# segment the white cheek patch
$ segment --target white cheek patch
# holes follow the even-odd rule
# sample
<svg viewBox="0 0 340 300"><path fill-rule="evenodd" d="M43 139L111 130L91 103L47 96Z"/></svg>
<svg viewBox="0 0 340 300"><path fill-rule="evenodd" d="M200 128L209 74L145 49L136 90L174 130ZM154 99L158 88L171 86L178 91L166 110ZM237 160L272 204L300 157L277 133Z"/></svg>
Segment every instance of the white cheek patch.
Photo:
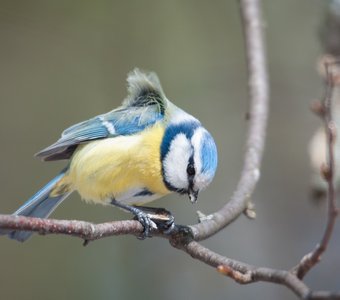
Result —
<svg viewBox="0 0 340 300"><path fill-rule="evenodd" d="M182 132L173 139L170 145L170 148L163 162L164 166L164 173L166 181L172 186L177 189L187 189L189 184L187 174L187 167L189 159L192 154L192 148L190 142Z"/></svg>

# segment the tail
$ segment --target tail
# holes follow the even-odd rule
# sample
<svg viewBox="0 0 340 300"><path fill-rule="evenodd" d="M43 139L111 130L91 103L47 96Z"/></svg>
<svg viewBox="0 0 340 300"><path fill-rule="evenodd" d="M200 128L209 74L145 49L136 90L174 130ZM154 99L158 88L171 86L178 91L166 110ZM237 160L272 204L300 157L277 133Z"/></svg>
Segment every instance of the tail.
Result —
<svg viewBox="0 0 340 300"><path fill-rule="evenodd" d="M18 210L13 213L13 215L18 215L32 217L43 218L47 218L55 209L72 191L62 184L61 186L60 183L64 177L67 170L66 168L33 196L22 206ZM34 232L21 231L1 230L0 228L0 235L7 235L11 238L22 242L26 241Z"/></svg>

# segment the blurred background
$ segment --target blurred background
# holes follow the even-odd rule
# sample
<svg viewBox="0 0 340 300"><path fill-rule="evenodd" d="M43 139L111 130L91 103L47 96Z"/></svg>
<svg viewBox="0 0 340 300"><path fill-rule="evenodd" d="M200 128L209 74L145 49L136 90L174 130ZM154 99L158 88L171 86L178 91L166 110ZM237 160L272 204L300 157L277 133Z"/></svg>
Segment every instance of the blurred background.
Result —
<svg viewBox="0 0 340 300"><path fill-rule="evenodd" d="M231 196L239 178L243 157L246 131L247 89L244 47L238 1L172 1L132 0L100 1L0 0L0 138L1 142L0 169L1 192L0 213L11 213L65 166L65 162L43 163L32 157L34 153L57 140L62 130L75 123L112 109L119 105L126 95L126 74L136 66L157 72L169 99L201 120L216 139L219 152L219 168L214 181L193 207L186 197L169 196L152 204L172 211L178 223L189 224L196 222L196 210L210 213L219 209ZM306 148L320 121L309 110L310 101L322 95L323 83L316 70L316 62L322 51L319 40L320 25L324 22L327 0L264 0L263 4L266 28L271 89L271 113L261 179L253 197L258 217L253 221L243 217L203 244L228 257L259 266L289 269L317 243L324 228L326 208L324 204L315 205L310 199L310 167ZM0 283L1 299L192 299L297 299L291 292L283 287L264 283L241 286L220 275L213 269L170 247L166 240L156 238L140 241L130 236L106 238L83 247L80 239L59 235L35 236L24 245L2 237L0 241ZM322 262L307 275L306 281L313 289L334 290L339 288L340 262L339 258L340 230L338 225L330 247ZM82 220L98 222L129 218L131 216L112 208L85 204L74 194L53 213L53 218Z"/></svg>

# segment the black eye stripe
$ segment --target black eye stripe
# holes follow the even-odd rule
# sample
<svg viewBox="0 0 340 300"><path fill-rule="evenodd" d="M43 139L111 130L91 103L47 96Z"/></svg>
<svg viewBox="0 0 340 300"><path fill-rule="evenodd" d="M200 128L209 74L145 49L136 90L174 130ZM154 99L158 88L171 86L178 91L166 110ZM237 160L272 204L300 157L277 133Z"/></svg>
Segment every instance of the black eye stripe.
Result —
<svg viewBox="0 0 340 300"><path fill-rule="evenodd" d="M195 172L195 168L194 165L189 163L187 167L187 174L190 176L194 176L196 171Z"/></svg>
<svg viewBox="0 0 340 300"><path fill-rule="evenodd" d="M187 169L187 173L189 177L194 177L195 173L196 173L194 161L193 154L189 159Z"/></svg>

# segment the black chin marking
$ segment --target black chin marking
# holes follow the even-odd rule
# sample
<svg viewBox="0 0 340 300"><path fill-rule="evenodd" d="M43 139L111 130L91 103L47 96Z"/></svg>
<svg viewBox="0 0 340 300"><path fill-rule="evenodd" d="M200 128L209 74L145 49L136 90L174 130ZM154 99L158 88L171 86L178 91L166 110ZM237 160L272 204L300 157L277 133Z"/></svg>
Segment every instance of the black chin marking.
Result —
<svg viewBox="0 0 340 300"><path fill-rule="evenodd" d="M187 194L188 194L188 190L184 189L177 189L176 192L182 195Z"/></svg>
<svg viewBox="0 0 340 300"><path fill-rule="evenodd" d="M189 159L189 163L187 167L187 171L186 169L188 177L194 177L196 172L195 167L193 161L191 162Z"/></svg>

